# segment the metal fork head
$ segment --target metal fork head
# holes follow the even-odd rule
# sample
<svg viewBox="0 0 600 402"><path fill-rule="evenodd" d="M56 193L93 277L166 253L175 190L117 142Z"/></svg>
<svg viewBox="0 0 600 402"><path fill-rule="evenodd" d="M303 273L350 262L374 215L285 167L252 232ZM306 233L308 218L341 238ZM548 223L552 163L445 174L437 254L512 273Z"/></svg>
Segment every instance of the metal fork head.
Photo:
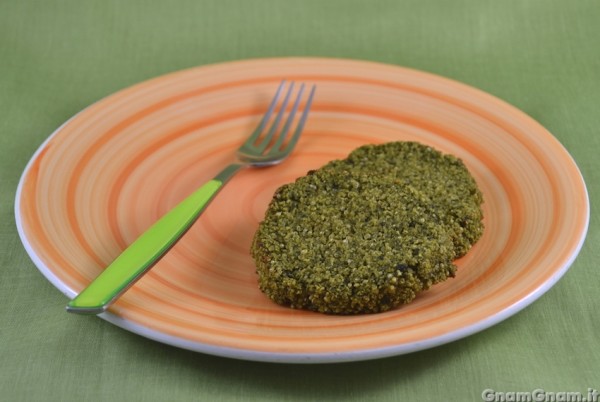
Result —
<svg viewBox="0 0 600 402"><path fill-rule="evenodd" d="M237 150L237 156L241 162L253 166L267 166L279 163L289 155L295 146L301 134L311 106L316 86L313 85L309 94L302 113L291 136L287 138L303 96L305 85L301 84L290 112L282 128L279 127L294 89L294 82L291 82L284 97L278 112L267 131L266 127L271 119L286 82L282 81L277 90L267 111L254 131L242 146Z"/></svg>

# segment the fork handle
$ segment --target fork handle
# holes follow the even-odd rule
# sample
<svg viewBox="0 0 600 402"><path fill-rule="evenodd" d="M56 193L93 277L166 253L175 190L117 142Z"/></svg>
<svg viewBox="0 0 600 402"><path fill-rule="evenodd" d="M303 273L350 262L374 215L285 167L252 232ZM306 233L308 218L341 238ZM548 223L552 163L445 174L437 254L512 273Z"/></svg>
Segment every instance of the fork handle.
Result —
<svg viewBox="0 0 600 402"><path fill-rule="evenodd" d="M240 165L231 165L214 178L195 191L156 222L129 246L95 279L67 305L66 309L70 312L84 314L98 314L104 312L114 301L158 262L167 252L187 231L197 219L228 179L239 169Z"/></svg>

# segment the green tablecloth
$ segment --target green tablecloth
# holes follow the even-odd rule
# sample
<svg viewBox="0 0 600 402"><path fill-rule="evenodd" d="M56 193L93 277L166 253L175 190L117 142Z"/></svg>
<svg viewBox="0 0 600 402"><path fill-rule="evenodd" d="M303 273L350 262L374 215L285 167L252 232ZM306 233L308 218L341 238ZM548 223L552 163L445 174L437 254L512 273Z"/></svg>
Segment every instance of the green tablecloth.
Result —
<svg viewBox="0 0 600 402"><path fill-rule="evenodd" d="M277 400L478 401L486 388L507 392L541 389L554 392L600 390L600 303L598 262L600 227L593 205L599 195L600 147L600 2L596 0L500 0L278 1L274 0L68 1L3 0L0 4L0 241L0 399L8 401L169 400ZM411 67L453 78L494 94L525 111L550 130L572 154L586 179L593 208L587 241L571 269L555 287L523 312L481 333L428 351L374 361L316 366L273 364L239 361L180 350L134 335L95 317L74 316L64 313L65 297L40 274L23 249L15 229L13 202L19 176L34 151L60 124L87 105L115 91L148 78L189 67L235 59L296 55L366 59Z"/></svg>

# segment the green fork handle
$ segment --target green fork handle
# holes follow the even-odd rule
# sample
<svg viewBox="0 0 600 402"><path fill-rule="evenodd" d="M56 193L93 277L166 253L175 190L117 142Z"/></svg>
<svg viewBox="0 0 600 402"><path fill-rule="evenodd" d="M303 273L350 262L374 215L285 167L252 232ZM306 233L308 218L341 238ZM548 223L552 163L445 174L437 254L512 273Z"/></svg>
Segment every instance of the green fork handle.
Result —
<svg viewBox="0 0 600 402"><path fill-rule="evenodd" d="M148 271L187 231L222 187L228 178L239 169L240 165L231 165L216 177L205 184L186 198L156 222L129 246L93 281L67 305L67 311L84 314L98 314L103 312L124 292Z"/></svg>

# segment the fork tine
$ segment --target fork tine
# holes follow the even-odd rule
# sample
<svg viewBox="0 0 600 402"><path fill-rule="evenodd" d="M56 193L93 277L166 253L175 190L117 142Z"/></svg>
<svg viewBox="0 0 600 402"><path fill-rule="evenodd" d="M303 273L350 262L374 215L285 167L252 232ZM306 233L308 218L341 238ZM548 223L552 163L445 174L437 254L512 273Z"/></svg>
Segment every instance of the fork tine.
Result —
<svg viewBox="0 0 600 402"><path fill-rule="evenodd" d="M281 106L279 111L268 132L258 145L255 146L259 152L263 152L269 145L272 139L277 131L279 125L282 118L285 113L290 96L293 91L294 86L294 82L292 81L289 87Z"/></svg>
<svg viewBox="0 0 600 402"><path fill-rule="evenodd" d="M255 142L263 131L273 112L286 81L282 80L271 102L267 111L254 131L245 143L251 144Z"/></svg>
<svg viewBox="0 0 600 402"><path fill-rule="evenodd" d="M301 134L309 113L316 87L317 86L313 85L305 106L302 115L294 132L290 140L282 151L284 152L288 152L292 150L298 141Z"/></svg>
<svg viewBox="0 0 600 402"><path fill-rule="evenodd" d="M303 94L305 86L304 84L301 84L299 91L291 111L277 140L273 146L273 150L279 150L284 141L286 137L292 122L298 109L300 100Z"/></svg>

